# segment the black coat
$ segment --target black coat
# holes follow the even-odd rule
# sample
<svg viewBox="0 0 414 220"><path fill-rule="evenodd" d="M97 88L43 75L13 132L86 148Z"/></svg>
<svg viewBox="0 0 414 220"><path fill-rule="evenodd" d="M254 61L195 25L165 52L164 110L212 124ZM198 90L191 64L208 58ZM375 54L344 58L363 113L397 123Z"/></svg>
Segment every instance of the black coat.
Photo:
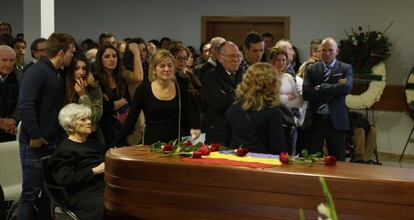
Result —
<svg viewBox="0 0 414 220"><path fill-rule="evenodd" d="M89 139L84 143L77 143L67 139L66 139L59 144L48 165L52 171L51 175L56 182L58 184L66 189L68 196L70 209L74 211L76 215L82 219L99 219L102 213L103 207L104 179L104 174L94 175L92 168L97 166L104 161L104 159L107 148L97 142L93 139Z"/></svg>
<svg viewBox="0 0 414 220"><path fill-rule="evenodd" d="M242 80L242 73L239 71L236 72L234 83L233 81L220 62L217 62L217 66L213 69L206 73L203 79L202 93L205 99L207 104L206 119L206 143L218 143L225 144L226 137L225 136L226 125L225 118L225 113L229 107L233 104L235 96L235 90L237 86Z"/></svg>
<svg viewBox="0 0 414 220"><path fill-rule="evenodd" d="M273 154L278 154L283 151L286 151L286 144L284 138L282 123L281 112L278 107L271 108L269 107L265 107L259 111L244 111L242 108L240 103L235 103L227 110L226 117L228 123L228 127L226 135L227 141L227 146L234 148L241 146L248 148L249 152Z"/></svg>

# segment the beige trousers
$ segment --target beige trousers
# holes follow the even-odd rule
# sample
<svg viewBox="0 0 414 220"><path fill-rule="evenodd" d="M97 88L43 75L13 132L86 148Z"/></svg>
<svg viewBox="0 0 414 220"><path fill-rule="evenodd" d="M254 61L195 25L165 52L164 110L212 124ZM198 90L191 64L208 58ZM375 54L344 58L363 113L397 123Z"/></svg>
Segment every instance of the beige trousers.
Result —
<svg viewBox="0 0 414 220"><path fill-rule="evenodd" d="M353 131L354 134L352 138L353 143L354 147L354 160L361 160L366 161L370 160L372 155L374 151L377 147L376 140L377 134L377 130L375 127L371 127L370 131L369 131L368 135L365 134L365 130L362 128L354 128Z"/></svg>

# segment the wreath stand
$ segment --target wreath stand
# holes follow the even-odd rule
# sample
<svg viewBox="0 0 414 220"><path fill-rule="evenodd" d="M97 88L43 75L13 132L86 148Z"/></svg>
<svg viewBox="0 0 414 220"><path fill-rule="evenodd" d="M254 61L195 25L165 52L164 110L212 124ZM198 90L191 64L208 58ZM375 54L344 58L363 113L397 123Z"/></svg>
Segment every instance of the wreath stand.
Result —
<svg viewBox="0 0 414 220"><path fill-rule="evenodd" d="M374 78L380 78L380 80L364 79L357 79L363 81L369 83L368 89L364 92L358 95L347 95L346 100L346 105L351 109L365 110L366 118L369 119L369 112L371 109L372 124L375 125L375 117L374 112L373 105L380 100L386 85L386 72L385 65L382 61L381 63L373 67L372 68L372 74L369 74ZM377 149L375 147L374 154L376 159L376 163L380 165L379 161Z"/></svg>
<svg viewBox="0 0 414 220"><path fill-rule="evenodd" d="M406 87L405 91L407 104L409 105L409 112L411 119L413 119L414 121L414 109L412 109L410 105L414 100L414 67L413 67L408 76L406 82ZM404 148L400 156L399 161L400 162L401 162L407 147L409 143L414 143L414 139L411 138L412 135L414 131L414 124L413 126L410 133L408 137Z"/></svg>
<svg viewBox="0 0 414 220"><path fill-rule="evenodd" d="M346 105L351 109L365 110L367 119L368 117L369 110L371 110L372 122L375 126L375 119L373 105L380 100L386 85L386 72L385 65L382 61L381 63L377 65L372 68L373 73L369 75L376 77L381 79L379 80L363 79L359 79L357 80L368 82L369 84L368 89L364 92L358 95L347 95L346 100Z"/></svg>

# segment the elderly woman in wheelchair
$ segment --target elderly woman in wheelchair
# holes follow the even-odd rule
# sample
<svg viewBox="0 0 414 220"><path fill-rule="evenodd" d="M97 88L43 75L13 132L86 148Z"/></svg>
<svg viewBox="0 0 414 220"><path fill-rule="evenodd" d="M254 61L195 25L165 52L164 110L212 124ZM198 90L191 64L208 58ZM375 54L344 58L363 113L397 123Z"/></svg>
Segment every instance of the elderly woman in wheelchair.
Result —
<svg viewBox="0 0 414 220"><path fill-rule="evenodd" d="M68 208L75 213L79 219L101 219L103 208L104 178L104 158L107 148L102 145L97 141L88 137L92 130L90 117L92 112L88 107L73 103L65 106L59 113L59 122L68 135L68 136L58 147L48 162L51 177L53 178L58 185L63 187L67 191L68 199L67 197Z"/></svg>

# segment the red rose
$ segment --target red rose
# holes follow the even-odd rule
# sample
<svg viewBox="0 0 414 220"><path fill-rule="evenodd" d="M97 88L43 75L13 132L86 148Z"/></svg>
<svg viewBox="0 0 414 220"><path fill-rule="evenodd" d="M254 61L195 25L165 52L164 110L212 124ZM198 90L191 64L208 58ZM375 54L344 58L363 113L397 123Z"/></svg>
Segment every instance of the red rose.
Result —
<svg viewBox="0 0 414 220"><path fill-rule="evenodd" d="M335 156L326 156L324 157L325 165L329 166L333 166L336 165L337 160Z"/></svg>
<svg viewBox="0 0 414 220"><path fill-rule="evenodd" d="M209 145L202 145L199 149L198 151L202 153L202 155L209 155L210 154L210 150L208 146Z"/></svg>
<svg viewBox="0 0 414 220"><path fill-rule="evenodd" d="M221 146L221 144L215 143L216 144L212 144L210 147L210 151L212 152L219 151L219 149Z"/></svg>
<svg viewBox="0 0 414 220"><path fill-rule="evenodd" d="M198 158L196 159L202 158L203 153L199 151L195 151L197 152L193 152L192 158Z"/></svg>
<svg viewBox="0 0 414 220"><path fill-rule="evenodd" d="M246 148L239 147L236 151L236 155L241 157L244 156L248 153L248 149Z"/></svg>
<svg viewBox="0 0 414 220"><path fill-rule="evenodd" d="M283 164L289 164L289 157L288 153L284 152L281 152L279 155L279 161Z"/></svg>
<svg viewBox="0 0 414 220"><path fill-rule="evenodd" d="M162 148L163 152L168 152L173 150L173 146L170 144L165 144Z"/></svg>
<svg viewBox="0 0 414 220"><path fill-rule="evenodd" d="M184 146L188 147L191 146L192 146L192 142L188 140L184 142Z"/></svg>

